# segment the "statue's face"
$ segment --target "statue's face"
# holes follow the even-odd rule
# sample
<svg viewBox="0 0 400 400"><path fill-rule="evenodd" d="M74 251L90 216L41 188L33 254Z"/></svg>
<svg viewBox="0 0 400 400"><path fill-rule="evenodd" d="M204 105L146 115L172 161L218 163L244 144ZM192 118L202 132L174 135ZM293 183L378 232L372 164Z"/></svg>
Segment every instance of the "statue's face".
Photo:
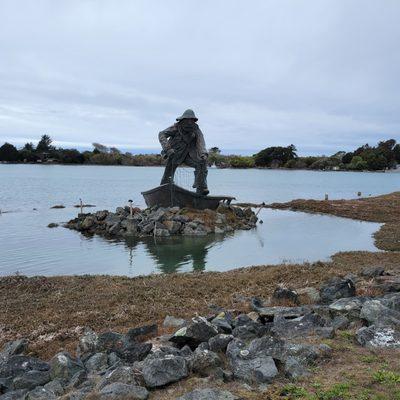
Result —
<svg viewBox="0 0 400 400"><path fill-rule="evenodd" d="M179 122L179 124L185 132L186 131L190 131L194 130L194 129L196 125L196 120L194 119L189 119L185 118Z"/></svg>

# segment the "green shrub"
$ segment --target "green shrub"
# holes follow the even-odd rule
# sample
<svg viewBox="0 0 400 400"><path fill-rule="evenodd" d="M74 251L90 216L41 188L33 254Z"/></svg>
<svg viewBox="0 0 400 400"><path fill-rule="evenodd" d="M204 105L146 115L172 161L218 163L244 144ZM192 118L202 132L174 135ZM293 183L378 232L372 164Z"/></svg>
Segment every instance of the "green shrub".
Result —
<svg viewBox="0 0 400 400"><path fill-rule="evenodd" d="M308 392L302 387L297 386L293 384L288 384L284 386L280 392L281 397L282 396L290 396L288 397L292 399L299 398L307 398L308 396Z"/></svg>
<svg viewBox="0 0 400 400"><path fill-rule="evenodd" d="M253 157L241 156L233 156L229 161L231 167L234 168L250 168L254 167L254 159Z"/></svg>
<svg viewBox="0 0 400 400"><path fill-rule="evenodd" d="M376 371L373 375L373 379L375 382L382 383L389 383L400 384L400 374L397 373L393 371L389 371L384 369L383 369Z"/></svg>

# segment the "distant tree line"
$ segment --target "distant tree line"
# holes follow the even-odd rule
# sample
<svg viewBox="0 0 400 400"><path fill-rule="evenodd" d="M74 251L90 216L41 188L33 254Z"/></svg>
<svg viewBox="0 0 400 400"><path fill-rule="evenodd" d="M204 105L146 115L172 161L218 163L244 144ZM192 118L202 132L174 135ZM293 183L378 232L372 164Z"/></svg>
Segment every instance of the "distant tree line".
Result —
<svg viewBox="0 0 400 400"><path fill-rule="evenodd" d="M340 151L331 156L312 156L302 157L298 156L296 147L292 144L286 147L277 146L265 148L252 156L222 155L218 148L211 148L209 154L209 162L221 168L254 168L252 167L267 168L306 169L317 170L346 170L361 171L365 170L374 171L390 169L396 168L396 164L400 164L400 145L393 139L379 142L376 146L364 145L351 152Z"/></svg>
<svg viewBox="0 0 400 400"><path fill-rule="evenodd" d="M379 142L376 146L364 145L351 152L340 151L331 156L312 156L302 157L298 156L296 147L292 144L286 147L278 146L268 147L251 156L229 155L223 155L218 147L209 148L209 166L214 165L219 168L278 168L324 170L348 170L361 171L366 170L373 171L391 169L400 163L400 145L393 139ZM0 148L0 162L23 163L52 163L75 164L114 165L147 166L162 166L165 162L159 154L142 154L134 155L128 151L124 153L114 147L108 147L99 143L93 143L93 150L80 152L76 149L65 149L55 147L49 135L43 135L36 146L32 143L27 143L20 149L9 143L4 143Z"/></svg>
<svg viewBox="0 0 400 400"><path fill-rule="evenodd" d="M161 165L163 162L161 155L154 154L138 155L133 155L129 152L123 153L115 147L108 147L98 143L93 143L93 150L80 152L76 149L68 149L58 148L52 145L53 142L49 135L43 135L38 143L36 147L31 143L27 143L19 150L11 144L5 143L0 148L0 162L48 163L75 164L117 165L146 166L154 166Z"/></svg>

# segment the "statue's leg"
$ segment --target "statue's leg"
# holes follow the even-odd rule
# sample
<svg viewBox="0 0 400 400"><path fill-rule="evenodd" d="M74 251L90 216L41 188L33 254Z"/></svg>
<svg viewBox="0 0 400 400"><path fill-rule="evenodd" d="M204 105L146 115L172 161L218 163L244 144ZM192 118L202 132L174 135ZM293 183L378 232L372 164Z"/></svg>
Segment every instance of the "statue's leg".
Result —
<svg viewBox="0 0 400 400"><path fill-rule="evenodd" d="M189 155L187 158L186 156L185 163L189 166L195 168L195 172L194 173L195 179L193 187L195 187L197 192L203 194L208 194L209 192L207 188L207 161L205 160L194 161Z"/></svg>
<svg viewBox="0 0 400 400"><path fill-rule="evenodd" d="M168 159L161 182L161 186L163 184L169 183L174 181L174 175L177 168L177 166L173 161L172 159Z"/></svg>
<svg viewBox="0 0 400 400"><path fill-rule="evenodd" d="M206 160L202 160L202 161L198 163L197 170L197 182L196 187L198 192L202 194L208 194L209 192L207 182L207 176L208 172L207 167L207 162Z"/></svg>

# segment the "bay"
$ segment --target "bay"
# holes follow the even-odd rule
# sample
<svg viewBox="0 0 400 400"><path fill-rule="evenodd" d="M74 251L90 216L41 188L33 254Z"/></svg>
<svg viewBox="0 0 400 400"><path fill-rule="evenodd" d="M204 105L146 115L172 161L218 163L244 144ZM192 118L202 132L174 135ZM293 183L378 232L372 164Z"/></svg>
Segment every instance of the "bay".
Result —
<svg viewBox="0 0 400 400"><path fill-rule="evenodd" d="M225 236L210 235L203 238L190 238L150 239L138 241L108 241L98 237L87 238L80 234L62 227L51 229L46 226L51 222L62 223L74 217L78 211L73 205L78 204L81 197L84 202L96 205L92 210L103 209L114 209L132 199L135 205L143 207L144 203L140 193L159 184L163 169L156 167L83 166L41 165L15 165L1 164L0 170L0 275L6 275L18 272L27 275L105 274L136 276L144 274L199 270L215 270L222 271L250 265L326 260L337 251L356 250L375 250L372 235L381 225L328 216L272 210L264 210L259 214L264 223L251 231L241 231ZM235 196L239 202L262 202L287 201L297 198L323 199L326 192L330 198L355 198L360 191L364 196L388 193L399 189L400 175L396 173L317 172L312 171L209 169L209 187L212 194L226 194ZM189 189L193 179L193 170L183 168L178 170L177 183ZM57 204L63 204L65 209L50 209Z"/></svg>

